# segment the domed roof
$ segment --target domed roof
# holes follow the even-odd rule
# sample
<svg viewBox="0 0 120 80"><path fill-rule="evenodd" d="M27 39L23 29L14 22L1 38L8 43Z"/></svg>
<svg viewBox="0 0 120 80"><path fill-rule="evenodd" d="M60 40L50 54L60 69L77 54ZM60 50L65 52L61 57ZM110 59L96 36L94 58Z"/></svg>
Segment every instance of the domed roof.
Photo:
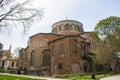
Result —
<svg viewBox="0 0 120 80"><path fill-rule="evenodd" d="M83 32L83 24L77 21L73 20L61 20L63 21L59 21L53 24L52 27L52 32L62 34L71 34Z"/></svg>

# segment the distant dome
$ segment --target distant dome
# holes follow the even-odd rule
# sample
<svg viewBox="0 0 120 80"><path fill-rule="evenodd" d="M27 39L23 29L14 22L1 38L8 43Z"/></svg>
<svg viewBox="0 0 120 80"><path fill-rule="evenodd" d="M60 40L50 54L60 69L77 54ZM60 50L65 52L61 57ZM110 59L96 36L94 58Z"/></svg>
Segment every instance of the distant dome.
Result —
<svg viewBox="0 0 120 80"><path fill-rule="evenodd" d="M52 27L52 31L53 33L66 34L73 34L80 33L84 32L83 28L83 24L77 21L73 20L61 20L63 21L59 21L53 24Z"/></svg>

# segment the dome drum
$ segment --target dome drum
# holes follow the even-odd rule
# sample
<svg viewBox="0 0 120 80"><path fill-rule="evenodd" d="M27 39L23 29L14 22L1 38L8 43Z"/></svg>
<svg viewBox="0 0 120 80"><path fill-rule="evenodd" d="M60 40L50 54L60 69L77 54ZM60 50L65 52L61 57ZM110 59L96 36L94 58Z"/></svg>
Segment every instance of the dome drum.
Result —
<svg viewBox="0 0 120 80"><path fill-rule="evenodd" d="M65 33L71 33L69 32L75 33L73 32L77 33L76 32L78 33L83 32L83 27L82 29L83 26L80 22L72 20L62 20L64 21L60 21L52 25L52 32L55 33L60 33L58 34Z"/></svg>

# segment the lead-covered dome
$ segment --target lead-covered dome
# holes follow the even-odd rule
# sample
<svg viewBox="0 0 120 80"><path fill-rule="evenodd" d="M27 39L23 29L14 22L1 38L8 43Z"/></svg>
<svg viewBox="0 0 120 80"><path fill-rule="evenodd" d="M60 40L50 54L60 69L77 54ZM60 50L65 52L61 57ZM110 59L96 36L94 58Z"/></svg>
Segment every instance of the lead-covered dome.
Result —
<svg viewBox="0 0 120 80"><path fill-rule="evenodd" d="M64 34L75 34L84 32L83 28L83 24L77 21L73 20L61 20L63 21L59 21L53 24L52 27L52 31L53 33Z"/></svg>

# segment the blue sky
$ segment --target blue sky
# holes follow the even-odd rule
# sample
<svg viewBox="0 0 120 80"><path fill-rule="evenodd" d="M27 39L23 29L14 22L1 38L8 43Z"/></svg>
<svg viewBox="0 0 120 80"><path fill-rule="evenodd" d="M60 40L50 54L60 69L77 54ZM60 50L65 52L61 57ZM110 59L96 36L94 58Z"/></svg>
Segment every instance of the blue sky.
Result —
<svg viewBox="0 0 120 80"><path fill-rule="evenodd" d="M120 0L34 0L34 2L32 2L32 5L38 8L44 8L44 16L41 21L38 21L32 24L31 27L27 33L28 34L24 36L23 37L22 30L18 29L12 29L14 30L10 33L11 32L5 33L0 33L0 42L2 42L4 46L4 49L8 49L11 43L12 47L12 51L17 47L21 47L25 48L27 46L27 42L30 36L31 36L38 33L47 33L51 32L51 25L58 21L67 19L66 18L67 15L68 17L68 19L76 20L82 23L83 25L84 31L92 31L97 23L99 22L99 20L106 18L110 16L119 16L120 18Z"/></svg>

